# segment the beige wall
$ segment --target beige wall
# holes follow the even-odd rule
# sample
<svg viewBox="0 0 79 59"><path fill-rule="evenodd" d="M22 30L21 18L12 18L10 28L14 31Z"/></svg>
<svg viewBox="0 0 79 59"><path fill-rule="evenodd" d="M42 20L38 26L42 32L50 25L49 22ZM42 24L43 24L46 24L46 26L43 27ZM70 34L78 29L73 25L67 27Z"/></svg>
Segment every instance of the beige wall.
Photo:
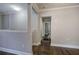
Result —
<svg viewBox="0 0 79 59"><path fill-rule="evenodd" d="M51 45L60 46L66 47L79 48L79 7L71 7L73 8L69 7L71 8L55 9L57 10L45 11L44 13L44 11L40 13L41 17L46 16L51 16L52 17L51 26Z"/></svg>

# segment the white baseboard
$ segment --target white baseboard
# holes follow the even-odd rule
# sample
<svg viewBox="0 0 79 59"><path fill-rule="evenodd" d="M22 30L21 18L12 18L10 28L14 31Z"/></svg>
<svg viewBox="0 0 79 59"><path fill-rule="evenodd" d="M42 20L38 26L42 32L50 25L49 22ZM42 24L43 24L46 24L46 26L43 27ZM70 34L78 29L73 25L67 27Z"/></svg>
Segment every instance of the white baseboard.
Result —
<svg viewBox="0 0 79 59"><path fill-rule="evenodd" d="M36 43L34 43L32 44L37 46L40 45L40 42Z"/></svg>
<svg viewBox="0 0 79 59"><path fill-rule="evenodd" d="M32 53L23 52L15 50L5 48L1 47L0 46L0 51L8 52L11 53L19 55L32 55Z"/></svg>
<svg viewBox="0 0 79 59"><path fill-rule="evenodd" d="M51 46L56 46L61 47L72 48L79 49L79 46L67 45L59 44L55 44L51 43Z"/></svg>

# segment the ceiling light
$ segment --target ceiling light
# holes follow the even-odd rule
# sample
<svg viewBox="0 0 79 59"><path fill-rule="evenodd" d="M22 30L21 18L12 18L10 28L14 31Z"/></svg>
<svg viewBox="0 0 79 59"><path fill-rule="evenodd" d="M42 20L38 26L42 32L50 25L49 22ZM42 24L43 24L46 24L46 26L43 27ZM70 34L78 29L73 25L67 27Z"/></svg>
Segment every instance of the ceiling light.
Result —
<svg viewBox="0 0 79 59"><path fill-rule="evenodd" d="M21 8L17 6L11 5L11 6L14 10L19 11L21 10Z"/></svg>

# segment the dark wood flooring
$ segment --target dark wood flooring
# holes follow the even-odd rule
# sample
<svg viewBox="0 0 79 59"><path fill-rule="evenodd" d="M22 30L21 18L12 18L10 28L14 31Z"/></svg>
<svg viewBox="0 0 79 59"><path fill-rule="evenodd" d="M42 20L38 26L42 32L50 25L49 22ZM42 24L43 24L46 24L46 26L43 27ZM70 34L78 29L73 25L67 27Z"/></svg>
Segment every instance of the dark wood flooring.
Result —
<svg viewBox="0 0 79 59"><path fill-rule="evenodd" d="M32 48L33 52L33 54L36 55L79 55L79 49L66 48L60 47L54 47L56 46L50 47L52 46L48 47L39 45L40 46L33 46L33 50Z"/></svg>

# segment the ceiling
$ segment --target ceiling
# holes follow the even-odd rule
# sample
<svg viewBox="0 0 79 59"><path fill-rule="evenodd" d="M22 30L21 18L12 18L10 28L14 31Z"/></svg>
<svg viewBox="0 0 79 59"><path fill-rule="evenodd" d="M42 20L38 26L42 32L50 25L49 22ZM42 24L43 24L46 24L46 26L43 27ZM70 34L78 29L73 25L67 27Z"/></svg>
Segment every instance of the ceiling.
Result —
<svg viewBox="0 0 79 59"><path fill-rule="evenodd" d="M39 9L43 9L54 8L64 7L68 6L72 6L79 5L79 3L37 3L37 5Z"/></svg>

